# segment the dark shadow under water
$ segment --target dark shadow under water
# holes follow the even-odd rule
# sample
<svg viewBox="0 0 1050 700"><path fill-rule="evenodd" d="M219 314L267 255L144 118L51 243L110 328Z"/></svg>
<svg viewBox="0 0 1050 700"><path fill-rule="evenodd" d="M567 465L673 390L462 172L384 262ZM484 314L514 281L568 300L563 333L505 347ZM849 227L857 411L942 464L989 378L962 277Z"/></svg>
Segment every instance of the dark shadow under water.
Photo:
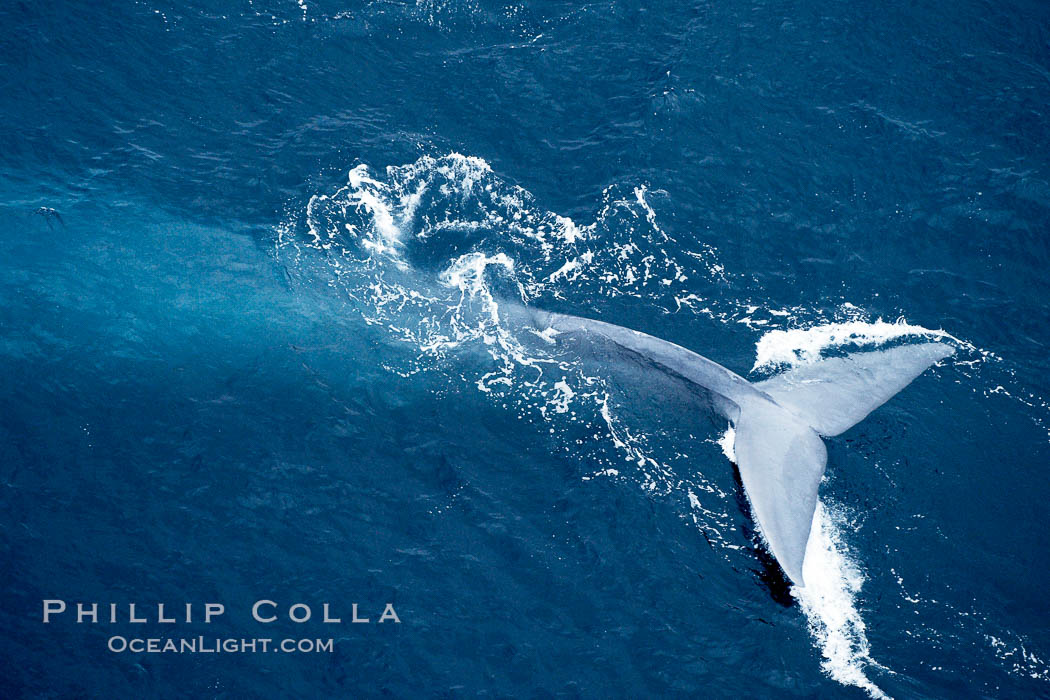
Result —
<svg viewBox="0 0 1050 700"><path fill-rule="evenodd" d="M755 571L760 582L767 590L774 601L785 607L791 607L796 602L791 593L791 582L777 561L761 543L759 534L754 526L754 517L745 491L737 464L732 462L735 489L734 494L739 508L746 517L741 526L741 530L750 544L748 549L758 561L761 568Z"/></svg>

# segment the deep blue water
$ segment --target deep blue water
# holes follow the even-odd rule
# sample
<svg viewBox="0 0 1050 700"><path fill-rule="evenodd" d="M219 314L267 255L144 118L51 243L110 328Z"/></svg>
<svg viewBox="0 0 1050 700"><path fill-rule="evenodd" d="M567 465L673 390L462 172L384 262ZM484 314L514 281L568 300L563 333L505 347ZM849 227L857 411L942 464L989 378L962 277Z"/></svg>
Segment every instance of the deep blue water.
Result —
<svg viewBox="0 0 1050 700"><path fill-rule="evenodd" d="M321 2L288 0L178 3L9 3L0 8L0 650L2 697L880 697L1021 697L1050 695L1048 459L1050 455L1050 6L1040 2L682 3ZM792 589L763 550L738 479L718 442L726 428L674 381L579 348L554 348L506 320L504 298L629 326L687 346L754 380L825 355L937 338L958 352L828 446L829 464L807 562L807 589ZM107 651L110 637L333 637L330 654L159 654ZM72 611L42 625L43 599L140 605L225 603L228 612L213 623L76 624ZM256 624L249 612L256 599L312 605L311 622ZM354 602L374 623L326 625L316 620L325 601L347 622ZM374 624L388 602L402 622Z"/></svg>

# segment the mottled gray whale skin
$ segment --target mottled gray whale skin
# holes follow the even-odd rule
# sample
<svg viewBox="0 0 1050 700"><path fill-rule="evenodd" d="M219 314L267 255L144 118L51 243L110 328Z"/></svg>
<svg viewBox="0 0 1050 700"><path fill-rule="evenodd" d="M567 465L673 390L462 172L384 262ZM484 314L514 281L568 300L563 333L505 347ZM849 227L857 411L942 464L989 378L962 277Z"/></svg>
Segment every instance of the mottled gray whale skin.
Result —
<svg viewBox="0 0 1050 700"><path fill-rule="evenodd" d="M941 342L927 342L824 359L782 373L754 384L715 362L678 345L628 328L590 319L519 307L537 331L604 339L624 351L642 357L658 370L669 372L723 399L711 404L735 426L735 455L741 478L759 528L769 548L789 578L804 587L803 566L820 483L826 464L826 450L821 436L836 436L866 417L932 365L954 353L954 348Z"/></svg>

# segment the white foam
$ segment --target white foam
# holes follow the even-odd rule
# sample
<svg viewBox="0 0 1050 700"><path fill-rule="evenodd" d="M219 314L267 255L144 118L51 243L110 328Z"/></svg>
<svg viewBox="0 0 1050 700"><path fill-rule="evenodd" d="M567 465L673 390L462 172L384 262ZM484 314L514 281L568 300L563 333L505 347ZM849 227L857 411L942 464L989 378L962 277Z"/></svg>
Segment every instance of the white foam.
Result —
<svg viewBox="0 0 1050 700"><path fill-rule="evenodd" d="M401 228L396 224L390 205L381 197L382 184L368 176L367 166L361 165L350 171L348 181L351 188L349 203L359 208L363 208L371 215L375 231L379 234L379 238L363 239L362 244L374 251L384 253L393 257L397 255L397 248L401 243Z"/></svg>
<svg viewBox="0 0 1050 700"><path fill-rule="evenodd" d="M492 256L481 253L468 253L453 260L449 267L440 274L440 280L445 284L467 292L474 295L489 293L485 282L485 271L490 266L501 267L509 272L513 271L514 263L507 255L500 253Z"/></svg>
<svg viewBox="0 0 1050 700"><path fill-rule="evenodd" d="M551 402L554 408L557 413L564 413L568 411L571 402L576 393L564 380L560 380L553 385L558 394Z"/></svg>
<svg viewBox="0 0 1050 700"><path fill-rule="evenodd" d="M721 437L717 441L724 454L731 462L736 463L735 450L735 430L733 426L729 426Z"/></svg>
<svg viewBox="0 0 1050 700"><path fill-rule="evenodd" d="M902 319L892 323L879 319L873 323L855 319L847 321L786 330L775 330L765 333L756 345L756 359L753 370L771 369L783 366L795 366L817 361L825 349L852 345L863 346L880 345L903 337L916 336L944 340L951 340L963 344L944 330L934 330L908 323Z"/></svg>
<svg viewBox="0 0 1050 700"><path fill-rule="evenodd" d="M809 629L824 657L822 668L835 681L863 689L873 698L881 699L889 697L866 675L870 667L886 670L872 659L865 625L857 606L857 599L864 581L860 568L849 558L842 536L847 523L845 518L832 513L819 501L814 516L803 567L804 587L792 586L792 593L806 616Z"/></svg>

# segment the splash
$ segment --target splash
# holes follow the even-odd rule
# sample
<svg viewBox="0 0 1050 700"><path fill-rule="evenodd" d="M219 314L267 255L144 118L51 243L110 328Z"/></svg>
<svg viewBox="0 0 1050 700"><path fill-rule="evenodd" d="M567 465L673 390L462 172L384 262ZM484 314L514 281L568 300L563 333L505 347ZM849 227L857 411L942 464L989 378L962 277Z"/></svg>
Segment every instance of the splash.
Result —
<svg viewBox="0 0 1050 700"><path fill-rule="evenodd" d="M818 502L807 547L803 571L806 587L793 587L792 592L807 619L809 629L824 657L822 668L832 678L842 684L856 686L866 691L872 698L881 699L889 697L867 676L870 669L887 670L872 659L864 622L857 607L857 600L864 582L864 575L848 554L843 535L850 525L844 514L831 511L825 504Z"/></svg>
<svg viewBox="0 0 1050 700"><path fill-rule="evenodd" d="M420 354L394 369L403 374L435 366L446 356L481 348L497 364L474 381L484 393L529 385L545 398L539 412L563 407L566 401L601 400L602 394L591 379L573 375L572 361L557 357L549 343L531 343L506 330L499 299L508 299L544 307L560 302L631 297L649 307L664 307L668 294L692 282L725 277L712 247L686 250L658 223L658 202L666 196L641 184L632 188L607 188L594 221L583 224L538 206L531 193L498 177L484 159L452 153L440 157L424 156L410 164L387 167L381 175L362 163L349 171L345 184L331 192L311 196L304 212L279 228L279 249L294 251L296 273L304 274L303 250L312 248L325 255L335 285L343 288L369 323L383 325ZM548 368L551 381L537 379ZM553 387L561 381L572 393ZM303 275L316 278L317 270Z"/></svg>
<svg viewBox="0 0 1050 700"><path fill-rule="evenodd" d="M856 319L817 326L806 329L775 330L764 334L757 344L754 371L796 366L816 362L828 349L855 346L867 348L910 337L952 341L957 346L964 345L961 341L942 330L933 330L909 323L902 319L892 323L879 319L873 322Z"/></svg>

